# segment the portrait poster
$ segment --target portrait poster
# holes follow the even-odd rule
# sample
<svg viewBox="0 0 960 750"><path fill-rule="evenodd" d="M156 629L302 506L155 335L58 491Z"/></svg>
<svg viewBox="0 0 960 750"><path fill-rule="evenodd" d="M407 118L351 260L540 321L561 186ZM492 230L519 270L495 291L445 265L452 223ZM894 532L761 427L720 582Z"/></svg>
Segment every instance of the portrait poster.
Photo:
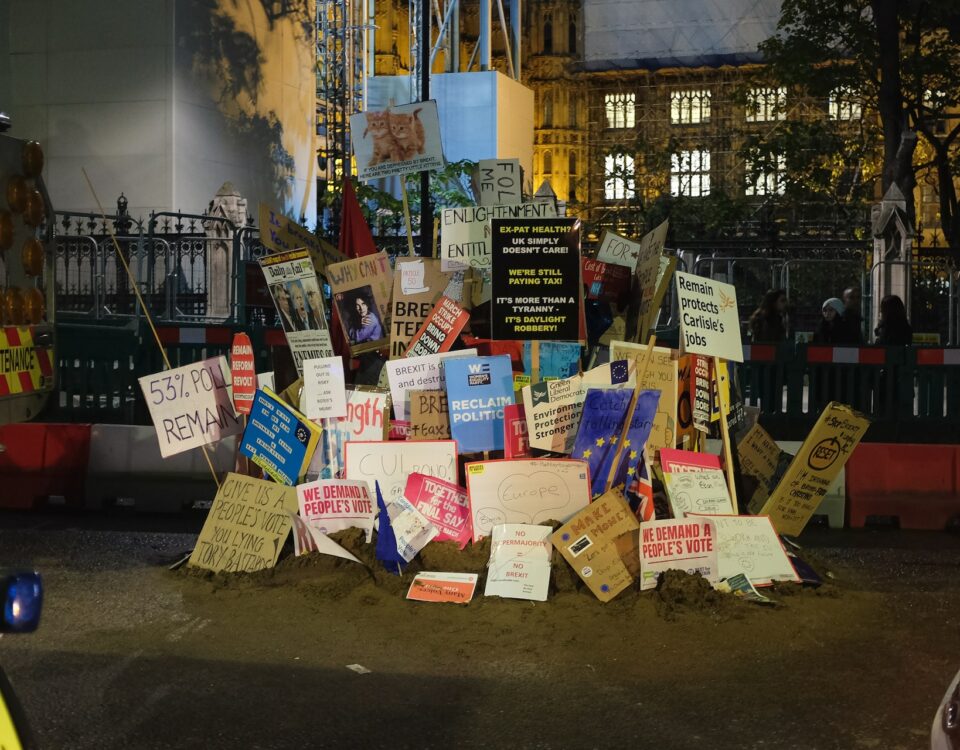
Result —
<svg viewBox="0 0 960 750"><path fill-rule="evenodd" d="M393 273L386 252L380 252L328 266L327 273L332 290L333 302L337 309L340 323L353 355L385 348L389 345L389 319L393 278Z"/></svg>

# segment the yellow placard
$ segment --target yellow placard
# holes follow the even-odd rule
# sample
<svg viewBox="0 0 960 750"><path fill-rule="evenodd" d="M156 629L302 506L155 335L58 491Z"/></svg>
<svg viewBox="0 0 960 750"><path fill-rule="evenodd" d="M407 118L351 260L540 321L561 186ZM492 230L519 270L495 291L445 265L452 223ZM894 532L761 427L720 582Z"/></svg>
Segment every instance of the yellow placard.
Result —
<svg viewBox="0 0 960 750"><path fill-rule="evenodd" d="M2 694L0 694L0 750L22 750L22 746L15 726L11 715L7 707Z"/></svg>
<svg viewBox="0 0 960 750"><path fill-rule="evenodd" d="M260 238L263 245L273 253L284 252L305 247L309 252L317 273L324 273L327 265L348 260L338 249L298 223L284 216L282 212L267 204L259 203L259 220Z"/></svg>
<svg viewBox="0 0 960 750"><path fill-rule="evenodd" d="M35 347L33 337L33 330L29 327L0 327L0 396L12 395L52 390L53 386L53 351L51 347Z"/></svg>

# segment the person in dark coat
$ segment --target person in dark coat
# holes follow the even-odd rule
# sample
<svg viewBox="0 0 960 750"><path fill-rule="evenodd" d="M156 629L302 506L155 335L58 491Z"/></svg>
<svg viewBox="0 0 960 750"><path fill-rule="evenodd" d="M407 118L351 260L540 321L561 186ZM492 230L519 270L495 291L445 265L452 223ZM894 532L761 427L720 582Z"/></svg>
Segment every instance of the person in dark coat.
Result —
<svg viewBox="0 0 960 750"><path fill-rule="evenodd" d="M752 343L780 343L786 340L786 331L785 314L787 306L787 299L785 290L769 290L765 295L760 305L748 320Z"/></svg>
<svg viewBox="0 0 960 750"><path fill-rule="evenodd" d="M838 298L833 297L825 301L822 306L822 316L812 341L817 344L835 344L844 343L845 333L842 320L842 316L845 308L843 302Z"/></svg>
<svg viewBox="0 0 960 750"><path fill-rule="evenodd" d="M834 344L859 345L863 343L863 322L861 314L861 292L859 287L853 286L844 290L843 295L844 309L840 320L841 324Z"/></svg>
<svg viewBox="0 0 960 750"><path fill-rule="evenodd" d="M904 304L901 298L895 295L888 295L882 299L879 312L879 323L875 331L876 338L875 343L879 345L896 346L912 345L912 328L908 321Z"/></svg>

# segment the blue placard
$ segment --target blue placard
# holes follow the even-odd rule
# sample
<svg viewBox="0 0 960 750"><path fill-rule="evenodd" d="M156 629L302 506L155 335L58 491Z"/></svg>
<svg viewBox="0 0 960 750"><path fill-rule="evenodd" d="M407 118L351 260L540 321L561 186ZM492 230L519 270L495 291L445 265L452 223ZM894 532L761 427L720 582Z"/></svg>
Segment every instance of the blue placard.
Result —
<svg viewBox="0 0 960 750"><path fill-rule="evenodd" d="M561 379L576 376L580 372L581 345L576 342L553 342L545 341L539 343L539 379ZM532 343L526 340L523 344L523 364L524 370L528 375L532 374Z"/></svg>
<svg viewBox="0 0 960 750"><path fill-rule="evenodd" d="M296 485L299 477L303 475L318 442L320 429L298 412L285 404L269 390L258 390L255 395L247 426L242 437L240 453L250 459L273 479L281 484Z"/></svg>
<svg viewBox="0 0 960 750"><path fill-rule="evenodd" d="M509 354L484 357L458 357L445 360L444 364L450 420L451 437L458 442L459 452L466 453L504 449L504 406L514 403L513 374Z"/></svg>

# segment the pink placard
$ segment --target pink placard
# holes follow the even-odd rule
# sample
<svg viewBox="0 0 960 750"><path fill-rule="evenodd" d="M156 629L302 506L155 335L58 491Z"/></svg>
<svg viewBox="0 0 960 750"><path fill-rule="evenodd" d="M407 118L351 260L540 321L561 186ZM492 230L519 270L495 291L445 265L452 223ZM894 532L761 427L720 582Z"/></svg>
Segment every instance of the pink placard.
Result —
<svg viewBox="0 0 960 750"><path fill-rule="evenodd" d="M527 423L523 404L513 404L504 406L504 457L508 459L526 458L531 456L529 443Z"/></svg>
<svg viewBox="0 0 960 750"><path fill-rule="evenodd" d="M471 517L466 491L458 486L434 477L418 473L410 473L404 492L404 497L436 526L441 531L435 541L456 541L463 550L472 535Z"/></svg>

